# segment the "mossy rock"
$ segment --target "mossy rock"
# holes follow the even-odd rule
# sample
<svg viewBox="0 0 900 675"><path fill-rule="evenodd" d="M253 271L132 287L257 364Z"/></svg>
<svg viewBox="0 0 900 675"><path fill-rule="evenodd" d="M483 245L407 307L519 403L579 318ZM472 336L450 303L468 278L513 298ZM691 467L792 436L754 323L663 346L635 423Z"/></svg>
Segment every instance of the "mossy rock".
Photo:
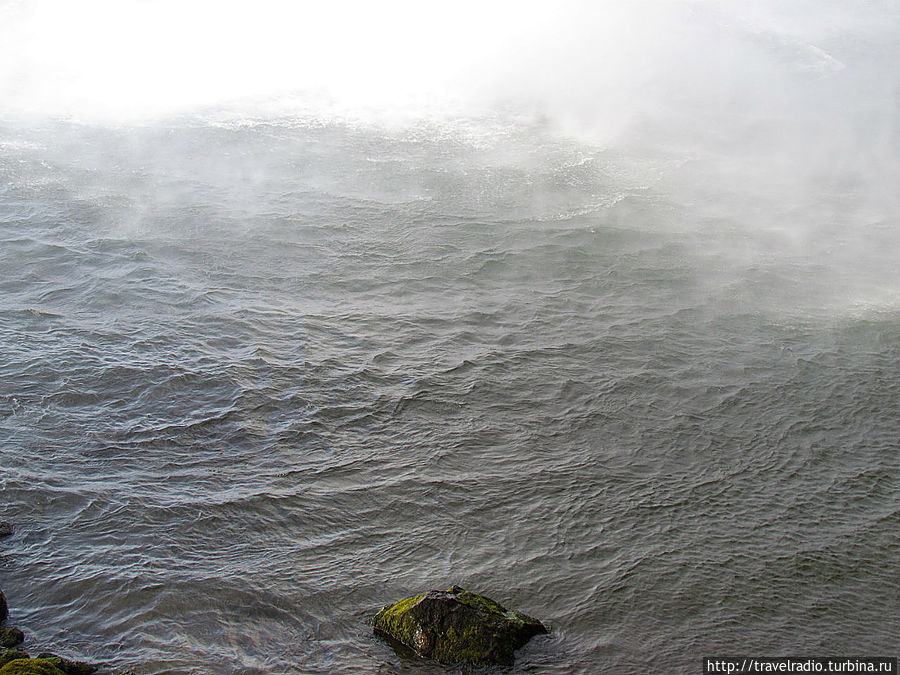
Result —
<svg viewBox="0 0 900 675"><path fill-rule="evenodd" d="M422 656L446 663L459 663L513 665L515 651L524 645L535 635L547 633L547 628L538 620L519 612L508 610L490 598L453 586L446 591L431 591L402 600L379 611L374 618L374 630L398 641Z"/></svg>
<svg viewBox="0 0 900 675"><path fill-rule="evenodd" d="M0 669L0 675L65 675L65 673L54 665L52 661L45 659L35 658L37 659L17 659L9 662Z"/></svg>
<svg viewBox="0 0 900 675"><path fill-rule="evenodd" d="M23 650L13 649L7 650L0 650L0 667L5 666L8 662L19 659L26 659L30 658L28 653Z"/></svg>
<svg viewBox="0 0 900 675"><path fill-rule="evenodd" d="M40 653L37 658L45 659L54 665L66 675L91 675L99 669L99 665L91 664L86 662L70 660L48 652Z"/></svg>
<svg viewBox="0 0 900 675"><path fill-rule="evenodd" d="M24 642L24 634L20 629L13 627L9 627L0 629L0 646L7 648L11 648L21 644Z"/></svg>

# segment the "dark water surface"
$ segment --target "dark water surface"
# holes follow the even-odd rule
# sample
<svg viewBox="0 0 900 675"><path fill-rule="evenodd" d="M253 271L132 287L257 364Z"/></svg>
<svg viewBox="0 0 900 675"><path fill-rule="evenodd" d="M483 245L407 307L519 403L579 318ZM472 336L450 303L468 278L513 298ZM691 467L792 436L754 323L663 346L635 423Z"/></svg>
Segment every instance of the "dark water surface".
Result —
<svg viewBox="0 0 900 675"><path fill-rule="evenodd" d="M547 621L553 632L523 648L513 672L699 673L701 655L897 654L900 496L900 275L896 261L897 211L879 206L852 172L818 175L811 191L777 193L714 145L690 156L663 148L599 148L554 135L533 123L496 118L392 127L313 118L238 120L212 115L134 127L4 123L0 133L0 517L18 523L16 535L0 543L0 584L31 644L148 673L443 673L455 668L404 660L371 634L370 616L385 603L427 589L458 583Z"/></svg>

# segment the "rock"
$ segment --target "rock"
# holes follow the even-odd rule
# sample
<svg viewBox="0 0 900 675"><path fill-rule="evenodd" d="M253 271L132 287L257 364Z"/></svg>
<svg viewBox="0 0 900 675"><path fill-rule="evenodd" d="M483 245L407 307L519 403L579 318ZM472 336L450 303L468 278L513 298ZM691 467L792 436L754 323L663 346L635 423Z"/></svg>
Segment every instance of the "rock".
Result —
<svg viewBox="0 0 900 675"><path fill-rule="evenodd" d="M12 524L7 521L0 521L0 538L4 538L9 536L13 534L14 528Z"/></svg>
<svg viewBox="0 0 900 675"><path fill-rule="evenodd" d="M20 629L13 627L0 629L0 646L7 648L12 648L24 642L24 634Z"/></svg>
<svg viewBox="0 0 900 675"><path fill-rule="evenodd" d="M534 635L548 633L547 628L538 620L518 612L509 610L487 597L466 591L458 586L453 586L446 591L432 591L402 600L379 611L374 618L375 631L394 639L412 649L421 656L446 663L482 663L504 665L513 665L514 652L528 642Z"/></svg>
<svg viewBox="0 0 900 675"><path fill-rule="evenodd" d="M0 675L66 675L50 661L45 659L35 658L37 659L18 659L10 661L0 669Z"/></svg>
<svg viewBox="0 0 900 675"><path fill-rule="evenodd" d="M0 621L4 621L8 616L8 607L6 598L1 589L0 592Z"/></svg>
<svg viewBox="0 0 900 675"><path fill-rule="evenodd" d="M51 653L40 653L37 658L49 660L53 664L66 675L91 675L99 669L99 666L85 662L69 660Z"/></svg>
<svg viewBox="0 0 900 675"><path fill-rule="evenodd" d="M0 668L10 661L20 659L28 659L29 657L28 653L22 650L12 649L0 651Z"/></svg>

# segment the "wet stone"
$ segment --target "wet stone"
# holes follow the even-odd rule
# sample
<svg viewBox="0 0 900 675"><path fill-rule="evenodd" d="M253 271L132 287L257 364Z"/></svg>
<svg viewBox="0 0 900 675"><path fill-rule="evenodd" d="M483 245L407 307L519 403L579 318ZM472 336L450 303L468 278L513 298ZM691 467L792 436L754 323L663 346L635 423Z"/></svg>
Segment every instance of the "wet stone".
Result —
<svg viewBox="0 0 900 675"><path fill-rule="evenodd" d="M69 660L51 653L40 653L37 658L45 659L54 665L66 675L91 675L99 669L99 666L85 662Z"/></svg>
<svg viewBox="0 0 900 675"><path fill-rule="evenodd" d="M24 634L20 629L13 627L9 627L0 629L0 647L7 648L11 648L21 644L24 642Z"/></svg>
<svg viewBox="0 0 900 675"><path fill-rule="evenodd" d="M523 646L535 635L547 633L547 628L538 620L516 611L509 610L490 598L453 586L445 591L432 591L408 598L386 607L376 614L373 622L375 631L401 643L420 656L446 663L458 663L512 665L515 657L514 652Z"/></svg>
<svg viewBox="0 0 900 675"><path fill-rule="evenodd" d="M65 675L65 673L58 668L49 660L36 658L37 659L18 659L10 661L0 668L0 675Z"/></svg>

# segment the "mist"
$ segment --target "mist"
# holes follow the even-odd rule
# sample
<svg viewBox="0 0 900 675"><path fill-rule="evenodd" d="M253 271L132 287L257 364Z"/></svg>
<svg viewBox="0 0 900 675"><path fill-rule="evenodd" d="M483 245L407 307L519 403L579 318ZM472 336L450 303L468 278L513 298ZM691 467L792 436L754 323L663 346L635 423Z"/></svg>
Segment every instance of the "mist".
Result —
<svg viewBox="0 0 900 675"><path fill-rule="evenodd" d="M451 108L456 112L501 104L517 104L554 117L574 129L605 135L648 117L673 119L679 125L702 112L708 117L696 123L706 126L718 116L797 116L817 112L880 115L896 110L898 84L889 67L897 55L898 8L893 3L773 2L740 3L733 0L610 0L598 3L573 0L551 3L463 2L425 7L410 0L369 3L338 1L323 7L301 7L263 0L252 9L228 3L131 0L67 3L59 0L7 1L0 5L0 88L3 112L109 118L145 118L170 114L200 106L299 95L330 104L396 112L405 108Z"/></svg>
<svg viewBox="0 0 900 675"><path fill-rule="evenodd" d="M900 74L900 7L891 2L684 0L519 3L462 1L447 6L400 0L378 3L336 2L310 7L263 0L248 8L230 3L129 0L75 3L35 0L0 4L0 116L15 120L63 119L99 125L147 125L182 115L282 118L295 115L401 125L503 116L585 143L586 147L636 158L644 185L673 195L692 210L673 227L710 235L704 245L752 266L767 256L815 256L836 285L851 286L865 278L863 295L894 304L900 288L895 257L900 175Z"/></svg>

